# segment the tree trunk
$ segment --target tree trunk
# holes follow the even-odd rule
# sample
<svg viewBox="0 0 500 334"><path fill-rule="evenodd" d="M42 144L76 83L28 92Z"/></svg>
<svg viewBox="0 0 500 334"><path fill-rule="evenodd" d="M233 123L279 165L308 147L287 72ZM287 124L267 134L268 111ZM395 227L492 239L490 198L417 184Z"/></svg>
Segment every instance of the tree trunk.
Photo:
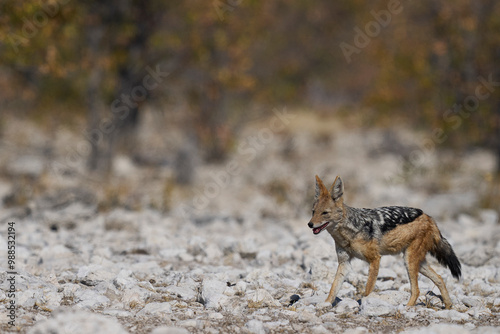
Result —
<svg viewBox="0 0 500 334"><path fill-rule="evenodd" d="M136 141L136 132L140 117L139 113L140 105L143 101L134 101L132 95L133 89L137 87L143 87L143 77L148 74L143 67L138 74L137 69L138 65L145 64L147 58L147 42L148 38L152 33L155 23L150 21L151 11L147 4L137 3L140 5L129 3L123 8L127 8L126 13L133 12L138 13L135 24L136 31L134 36L127 45L122 45L123 51L127 56L124 61L120 64L117 75L119 83L114 97L120 99L125 96L133 100L133 106L128 106L128 110L127 114L121 117L113 114L113 131L107 139L107 155L109 159L108 165L112 163L112 158L118 149L130 154L135 151ZM145 101L149 97L150 93L146 88L146 94ZM119 17L124 14L119 11L115 14Z"/></svg>
<svg viewBox="0 0 500 334"><path fill-rule="evenodd" d="M87 113L87 137L91 145L91 151L88 160L88 167L92 172L100 168L101 152L100 145L102 145L103 135L100 130L100 114L102 107L102 100L100 92L102 79L103 75L103 71L99 64L99 47L103 34L103 28L99 26L92 26L87 29L88 55L91 68L90 69L90 74L87 83L86 93Z"/></svg>
<svg viewBox="0 0 500 334"><path fill-rule="evenodd" d="M496 152L497 160L496 173L498 178L500 178L500 102L497 104L494 116L495 116L494 123L495 121L495 126L493 130L494 131L493 136L493 141L494 149Z"/></svg>

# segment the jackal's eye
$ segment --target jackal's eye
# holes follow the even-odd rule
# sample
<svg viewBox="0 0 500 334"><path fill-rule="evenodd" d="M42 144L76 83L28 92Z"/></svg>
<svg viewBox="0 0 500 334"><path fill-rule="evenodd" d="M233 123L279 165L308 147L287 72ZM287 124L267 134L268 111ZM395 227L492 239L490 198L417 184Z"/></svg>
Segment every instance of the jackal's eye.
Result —
<svg viewBox="0 0 500 334"><path fill-rule="evenodd" d="M312 210L312 214L314 215L315 214L315 210Z"/></svg>
<svg viewBox="0 0 500 334"><path fill-rule="evenodd" d="M325 211L321 213L323 214L321 215L327 215L330 213L326 211Z"/></svg>

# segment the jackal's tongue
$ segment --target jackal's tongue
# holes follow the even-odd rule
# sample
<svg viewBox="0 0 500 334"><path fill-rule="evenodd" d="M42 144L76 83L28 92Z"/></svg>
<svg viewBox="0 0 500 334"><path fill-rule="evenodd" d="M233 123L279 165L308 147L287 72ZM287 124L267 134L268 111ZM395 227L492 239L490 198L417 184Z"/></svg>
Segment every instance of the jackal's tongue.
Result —
<svg viewBox="0 0 500 334"><path fill-rule="evenodd" d="M314 234L318 234L324 229L328 226L329 222L326 222L326 223L316 228L313 228L313 232Z"/></svg>

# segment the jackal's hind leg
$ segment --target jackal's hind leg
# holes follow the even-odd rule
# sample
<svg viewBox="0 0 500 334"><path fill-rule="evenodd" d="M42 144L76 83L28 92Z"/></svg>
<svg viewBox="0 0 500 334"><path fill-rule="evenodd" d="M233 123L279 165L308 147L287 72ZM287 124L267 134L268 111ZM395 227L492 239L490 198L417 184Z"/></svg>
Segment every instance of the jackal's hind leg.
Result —
<svg viewBox="0 0 500 334"><path fill-rule="evenodd" d="M406 306L413 306L415 305L420 293L418 286L418 275L420 267L420 263L422 262L421 256L410 246L404 253L405 264L408 274L410 282L411 290L411 295L409 300Z"/></svg>
<svg viewBox="0 0 500 334"><path fill-rule="evenodd" d="M446 309L450 309L452 305L452 303L445 284L441 276L436 273L425 260L421 263L420 269L420 273L429 278L439 289Z"/></svg>

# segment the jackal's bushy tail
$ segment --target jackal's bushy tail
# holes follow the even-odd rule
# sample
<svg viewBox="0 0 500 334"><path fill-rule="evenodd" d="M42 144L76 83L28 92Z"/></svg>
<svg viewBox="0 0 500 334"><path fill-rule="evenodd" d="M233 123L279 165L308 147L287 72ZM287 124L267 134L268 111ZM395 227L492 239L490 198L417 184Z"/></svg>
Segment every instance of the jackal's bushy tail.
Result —
<svg viewBox="0 0 500 334"><path fill-rule="evenodd" d="M449 268L453 276L457 279L459 279L461 275L461 265L451 246L447 240L440 234L440 239L430 251L431 255L437 259L440 264Z"/></svg>

